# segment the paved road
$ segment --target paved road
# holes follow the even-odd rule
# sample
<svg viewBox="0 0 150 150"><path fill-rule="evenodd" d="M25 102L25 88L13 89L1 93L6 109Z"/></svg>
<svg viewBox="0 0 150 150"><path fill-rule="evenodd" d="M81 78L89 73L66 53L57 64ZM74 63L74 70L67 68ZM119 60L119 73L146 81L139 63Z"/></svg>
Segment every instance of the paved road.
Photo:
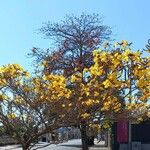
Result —
<svg viewBox="0 0 150 150"><path fill-rule="evenodd" d="M71 140L65 143L59 144L52 144L46 147L39 149L42 150L82 150L81 145L81 140L78 140L74 139L76 140ZM23 149L19 146L21 145L12 145L14 146L9 145L8 146L4 146L0 147L0 150L21 150ZM100 146L104 143L98 143L100 144L96 144L93 148L92 146L89 150L109 150L106 148ZM36 146L43 146L49 143L41 143ZM33 150L37 147L35 147L31 150Z"/></svg>

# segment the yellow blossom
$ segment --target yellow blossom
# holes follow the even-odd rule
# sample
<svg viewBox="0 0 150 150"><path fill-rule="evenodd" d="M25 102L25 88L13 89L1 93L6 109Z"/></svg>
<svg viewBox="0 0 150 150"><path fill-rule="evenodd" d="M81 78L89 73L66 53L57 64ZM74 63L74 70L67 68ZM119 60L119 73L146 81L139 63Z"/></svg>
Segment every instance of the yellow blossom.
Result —
<svg viewBox="0 0 150 150"><path fill-rule="evenodd" d="M11 114L8 114L8 118L11 119L17 118L15 117L17 116L13 113L9 113Z"/></svg>
<svg viewBox="0 0 150 150"><path fill-rule="evenodd" d="M85 113L80 116L84 119L90 117L90 114L89 113Z"/></svg>

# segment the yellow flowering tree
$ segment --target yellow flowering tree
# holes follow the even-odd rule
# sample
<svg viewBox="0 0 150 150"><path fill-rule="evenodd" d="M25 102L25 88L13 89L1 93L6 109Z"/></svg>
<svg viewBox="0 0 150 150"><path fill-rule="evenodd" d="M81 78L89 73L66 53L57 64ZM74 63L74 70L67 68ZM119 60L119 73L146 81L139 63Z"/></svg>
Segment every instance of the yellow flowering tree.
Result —
<svg viewBox="0 0 150 150"><path fill-rule="evenodd" d="M44 71L40 74L36 74L34 77L30 77L29 73L23 70L23 68L16 64L11 64L1 67L0 68L0 120L11 136L19 141L22 145L24 150L28 149L32 146L31 142L35 141L41 135L63 126L79 125L81 128L83 147L86 150L87 146L86 127L93 123L98 114L99 119L115 120L121 117L128 120L131 119L135 121L141 121L150 116L149 112L150 88L150 61L149 57L144 57L141 52L131 52L130 45L127 41L123 40L123 41L114 45L114 49L110 51L105 51L110 49L110 44L105 42L103 50L98 49L93 52L93 65L87 67L83 65L78 66L71 71L71 75L66 77L63 73L63 69L59 72L48 73ZM46 69L48 62L44 59L44 70ZM104 127L108 128L108 122Z"/></svg>
<svg viewBox="0 0 150 150"><path fill-rule="evenodd" d="M71 76L67 78L68 85L68 89L71 91L69 96L65 102L69 101L68 105L63 104L63 105L68 113L64 116L64 120L66 119L72 123L83 126L85 128L81 128L81 132L85 133L85 130L86 126L92 123L95 118L97 113L99 113L99 117L103 119L116 120L122 118L135 121L140 121L149 117L149 113L150 79L150 61L149 57L144 57L140 51L132 52L130 48L130 43L124 40L119 43L115 43L113 50L109 51L110 45L107 43L104 44L104 49L100 50L95 50L93 53L93 65L89 67L83 66L78 66L71 72L73 72Z"/></svg>
<svg viewBox="0 0 150 150"><path fill-rule="evenodd" d="M71 82L75 85L73 93L76 93L75 100L76 98L76 106L78 110L80 118L88 118L92 117L92 114L95 115L95 112L99 112L103 114L111 119L116 119L126 112L126 116L121 116L127 118L125 119L130 119L141 120L141 116L143 119L147 116L149 116L150 80L150 61L149 57L143 57L141 52L137 51L138 52L132 52L127 41L123 40L122 42L117 44L116 50L110 52L106 52L102 50L97 50L93 52L94 58L94 64L89 68L85 68L82 74L79 72L71 76Z"/></svg>
<svg viewBox="0 0 150 150"><path fill-rule="evenodd" d="M96 85L95 83L97 82L97 86L94 91L95 93L97 90L102 93L102 97L100 98L100 102L103 101L103 107L101 107L101 111L109 113L110 119L116 117L115 113L116 115L120 114L125 111L126 111L127 116L124 116L125 118L130 119L134 118L139 119L140 116L145 118L145 114L149 112L149 108L150 88L150 61L149 57L143 57L141 53L139 51L135 52L132 52L129 46L127 41L123 41L120 43L118 43L118 48L115 50L111 52L97 51L94 52L94 64L89 70L92 80L90 80L94 82L94 86Z"/></svg>
<svg viewBox="0 0 150 150"><path fill-rule="evenodd" d="M93 65L86 68L86 65L80 65L73 69L75 70L70 70L71 74L70 76L66 78L68 92L66 98L65 96L61 104L61 106L65 109L67 113L62 115L64 123L68 123L84 126L84 127L92 122L95 118L97 113L100 113L99 117L108 119L113 120L119 119L121 116L125 119L131 119L135 121L140 121L145 118L149 116L149 112L150 80L150 62L149 57L144 57L140 51L132 52L130 48L131 43L124 40L119 43L115 43L113 50L109 51L110 47L110 43L105 43L103 49L98 49L93 52ZM49 62L45 60L43 64L45 69L46 69ZM45 77L49 76L46 72ZM83 133L87 132L84 129ZM81 126L81 133L83 128ZM61 70L63 75L63 68L62 70ZM60 99L57 96L56 99ZM85 143L83 144L87 144L85 139Z"/></svg>
<svg viewBox="0 0 150 150"><path fill-rule="evenodd" d="M9 64L0 68L0 120L7 134L18 141L22 146L24 150L30 149L34 145L30 144L33 143L42 135L51 132L59 127L63 126L62 118L62 114L68 113L64 110L64 105L69 105L69 100L63 103L64 99L67 99L70 95L70 91L66 87L66 80L63 76L51 75L41 77L35 76L37 77L30 77L28 72L24 71L24 70L20 65L16 64Z"/></svg>

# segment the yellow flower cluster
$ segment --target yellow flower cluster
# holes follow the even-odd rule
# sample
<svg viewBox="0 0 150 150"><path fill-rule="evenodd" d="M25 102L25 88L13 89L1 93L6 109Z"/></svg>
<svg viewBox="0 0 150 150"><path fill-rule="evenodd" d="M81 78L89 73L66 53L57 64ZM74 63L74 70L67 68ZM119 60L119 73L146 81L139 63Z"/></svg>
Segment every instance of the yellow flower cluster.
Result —
<svg viewBox="0 0 150 150"><path fill-rule="evenodd" d="M11 119L15 119L16 118L16 114L12 113L10 113L9 115L8 113L8 118Z"/></svg>
<svg viewBox="0 0 150 150"><path fill-rule="evenodd" d="M57 75L49 74L51 75L46 75L42 78L35 78L33 79L34 85L34 90L37 94L38 95L40 100L43 101L57 101L62 98L69 98L71 93L69 89L66 88L67 82L67 80L61 75Z"/></svg>
<svg viewBox="0 0 150 150"><path fill-rule="evenodd" d="M78 110L74 113L80 113L75 115L80 117L78 118L88 119L93 116L86 110L91 110L96 107L96 110L106 112L106 114L110 114L107 112L120 113L121 109L126 109L129 111L137 110L138 108L142 109L147 106L141 104L146 104L150 98L150 62L149 58L143 58L140 52L132 52L128 45L128 41L123 40L120 45L124 48L119 50L110 52L95 50L93 53L93 65L88 68L84 68L84 71L77 70L68 78L62 75L50 74L46 74L43 76L32 78L30 77L28 72L25 72L22 67L16 64L10 64L0 68L0 87L5 87L11 78L14 83L15 87L21 87L21 90L28 94L28 93L32 92L33 98L37 102L33 101L35 103L39 103L38 106L45 104L50 107L50 111L58 112L63 116L68 116L60 111L64 111L71 114L72 113L68 111ZM16 97L16 103L19 104L23 103L24 100ZM28 77L30 80L30 82L25 83L20 79ZM15 118L15 114L9 114L9 118ZM3 95L0 95L0 102L4 99ZM43 64L47 66L47 61ZM137 96L140 91L141 94ZM122 104L124 101L124 107Z"/></svg>
<svg viewBox="0 0 150 150"><path fill-rule="evenodd" d="M20 82L21 78L25 77L23 78L29 78L30 76L30 74L26 71L24 71L22 67L20 65L16 64L10 64L6 65L2 67L0 67L0 86L5 86L10 79L15 79L17 80L13 83L17 86L18 86L22 83Z"/></svg>
<svg viewBox="0 0 150 150"><path fill-rule="evenodd" d="M5 66L0 68L0 74L4 76L3 77L7 79L8 78L12 77L16 77L22 74L23 73L23 69L20 65L16 64L9 64Z"/></svg>
<svg viewBox="0 0 150 150"><path fill-rule="evenodd" d="M2 101L6 99L7 98L4 94L0 94L0 101Z"/></svg>
<svg viewBox="0 0 150 150"><path fill-rule="evenodd" d="M85 119L90 117L90 114L88 113L83 113L85 114L81 114L81 118Z"/></svg>

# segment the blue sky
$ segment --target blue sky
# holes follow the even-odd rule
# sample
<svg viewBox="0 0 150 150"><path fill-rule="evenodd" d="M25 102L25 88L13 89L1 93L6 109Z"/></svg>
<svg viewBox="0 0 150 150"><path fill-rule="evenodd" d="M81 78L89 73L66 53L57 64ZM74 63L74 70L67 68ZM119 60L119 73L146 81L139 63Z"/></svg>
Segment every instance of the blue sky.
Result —
<svg viewBox="0 0 150 150"><path fill-rule="evenodd" d="M48 48L50 45L50 41L41 37L43 36L37 33L37 29L41 27L43 22L52 21L59 21L63 19L66 14L75 13L73 14L78 15L83 12L92 13L98 13L104 15L104 24L112 27L114 38L118 41L125 39L129 41L133 42L133 49L140 49L144 47L150 37L150 0L124 0L126 1L117 0L57 0L1 0L0 7L0 66L9 63L18 63L22 65L26 69L31 69L31 59L27 58L26 54L27 55L33 47Z"/></svg>

